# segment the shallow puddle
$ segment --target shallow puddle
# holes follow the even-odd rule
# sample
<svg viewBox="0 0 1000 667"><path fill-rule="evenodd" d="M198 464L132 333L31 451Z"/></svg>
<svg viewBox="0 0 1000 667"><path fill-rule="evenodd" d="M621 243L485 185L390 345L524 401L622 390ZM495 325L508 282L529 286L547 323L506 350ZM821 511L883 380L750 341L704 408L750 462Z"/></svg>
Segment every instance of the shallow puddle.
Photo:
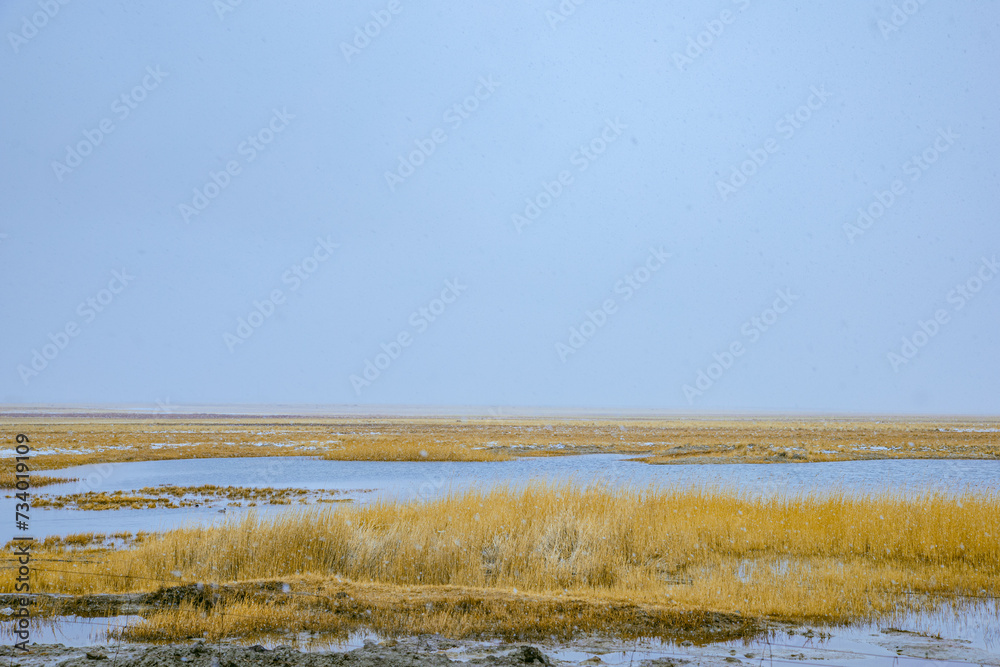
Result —
<svg viewBox="0 0 1000 667"><path fill-rule="evenodd" d="M909 613L875 624L863 624L842 628L798 628L793 635L785 633L749 643L733 642L725 644L743 662L764 660L785 661L820 660L842 664L878 666L942 663L1000 664L1000 625L998 621L998 603L994 601L974 604L958 609L946 604L936 612Z"/></svg>
<svg viewBox="0 0 1000 667"><path fill-rule="evenodd" d="M668 644L652 638L627 642L611 639L585 638L570 642L531 642L557 664L612 665L636 665L647 660L671 659L677 664L759 667L763 665L812 665L866 667L924 667L962 665L1000 665L1000 639L997 635L995 603L956 612L948 609L934 613L911 614L894 620L892 624L866 625L843 628L801 627L779 631L767 639L723 642L701 646ZM31 626L31 642L38 644L60 644L73 647L104 645L113 650L115 643L107 640L107 631L142 621L140 616L116 616L108 618L89 618L63 616ZM385 640L376 633L358 632L341 641L308 633L249 642L270 649L286 645L305 652L345 652ZM454 647L438 651L454 661L466 662L501 653L525 642L506 643L495 640L447 642ZM8 630L0 634L9 643Z"/></svg>
<svg viewBox="0 0 1000 667"><path fill-rule="evenodd" d="M30 644L62 644L66 646L86 646L107 644L108 631L122 628L129 624L139 623L143 620L141 616L134 615L103 617L83 617L70 615L34 621L30 628ZM16 640L12 637L10 623L4 623L0 635L4 643L11 644Z"/></svg>

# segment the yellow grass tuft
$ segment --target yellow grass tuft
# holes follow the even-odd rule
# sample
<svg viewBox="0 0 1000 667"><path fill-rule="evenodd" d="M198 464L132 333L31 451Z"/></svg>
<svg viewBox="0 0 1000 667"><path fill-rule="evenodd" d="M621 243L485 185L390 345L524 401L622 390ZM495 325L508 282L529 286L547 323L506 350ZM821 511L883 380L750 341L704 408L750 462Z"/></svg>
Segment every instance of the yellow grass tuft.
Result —
<svg viewBox="0 0 1000 667"><path fill-rule="evenodd" d="M241 505L274 504L287 505L294 501L303 504L313 500L328 502L349 502L350 499L330 498L345 493L338 490L311 490L292 488L218 486L214 485L189 486L163 485L159 487L144 487L135 491L89 492L56 496L38 494L33 497L31 503L34 508L67 508L81 510L116 510L122 508L173 508L199 506L212 501L228 500L230 505Z"/></svg>
<svg viewBox="0 0 1000 667"><path fill-rule="evenodd" d="M16 485L18 480L12 463L0 461L0 466L5 466L5 468L0 470L0 489L16 489ZM31 474L29 483L31 489L54 484L58 484L77 481L77 478L68 478L53 476Z"/></svg>

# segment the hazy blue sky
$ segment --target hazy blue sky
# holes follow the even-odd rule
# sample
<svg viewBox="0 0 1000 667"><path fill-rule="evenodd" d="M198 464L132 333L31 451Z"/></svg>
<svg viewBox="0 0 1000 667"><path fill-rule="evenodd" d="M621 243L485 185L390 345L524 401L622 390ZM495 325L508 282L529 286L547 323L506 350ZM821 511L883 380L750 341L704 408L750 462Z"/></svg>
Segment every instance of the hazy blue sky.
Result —
<svg viewBox="0 0 1000 667"><path fill-rule="evenodd" d="M406 0L324 3L205 0L195 3L11 1L0 7L0 277L0 400L4 403L269 403L592 407L673 410L772 410L1000 414L1000 155L1000 3L965 0L767 3L757 0L642 2L411 3Z"/></svg>

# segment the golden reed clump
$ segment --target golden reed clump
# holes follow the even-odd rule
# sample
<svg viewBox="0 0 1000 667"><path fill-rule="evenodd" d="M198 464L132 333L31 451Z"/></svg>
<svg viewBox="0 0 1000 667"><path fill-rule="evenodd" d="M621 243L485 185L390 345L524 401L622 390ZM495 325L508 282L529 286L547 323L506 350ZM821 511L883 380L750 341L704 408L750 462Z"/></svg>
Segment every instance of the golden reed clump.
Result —
<svg viewBox="0 0 1000 667"><path fill-rule="evenodd" d="M77 478L71 478L57 477L49 475L32 475L30 483L32 488L50 485L77 481ZM16 489L16 484L18 479L12 465L8 470L0 470L0 489Z"/></svg>

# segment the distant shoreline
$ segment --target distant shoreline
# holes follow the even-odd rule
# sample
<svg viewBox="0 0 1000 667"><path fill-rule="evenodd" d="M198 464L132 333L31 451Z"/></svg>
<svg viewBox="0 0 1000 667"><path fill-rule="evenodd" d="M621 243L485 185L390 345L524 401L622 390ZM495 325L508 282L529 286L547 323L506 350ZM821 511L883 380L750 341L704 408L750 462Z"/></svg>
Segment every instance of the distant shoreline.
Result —
<svg viewBox="0 0 1000 667"><path fill-rule="evenodd" d="M163 406L146 404L124 405L0 405L0 419L41 418L45 419L80 418L133 420L138 419L159 419L170 420L260 418L291 419L309 418L338 419L364 418L373 419L465 419L498 421L523 420L680 421L793 421L816 422L826 421L847 422L931 422L1000 421L1000 415L924 414L892 414L744 411L699 412L582 408L536 407L424 406L290 405L168 405Z"/></svg>

